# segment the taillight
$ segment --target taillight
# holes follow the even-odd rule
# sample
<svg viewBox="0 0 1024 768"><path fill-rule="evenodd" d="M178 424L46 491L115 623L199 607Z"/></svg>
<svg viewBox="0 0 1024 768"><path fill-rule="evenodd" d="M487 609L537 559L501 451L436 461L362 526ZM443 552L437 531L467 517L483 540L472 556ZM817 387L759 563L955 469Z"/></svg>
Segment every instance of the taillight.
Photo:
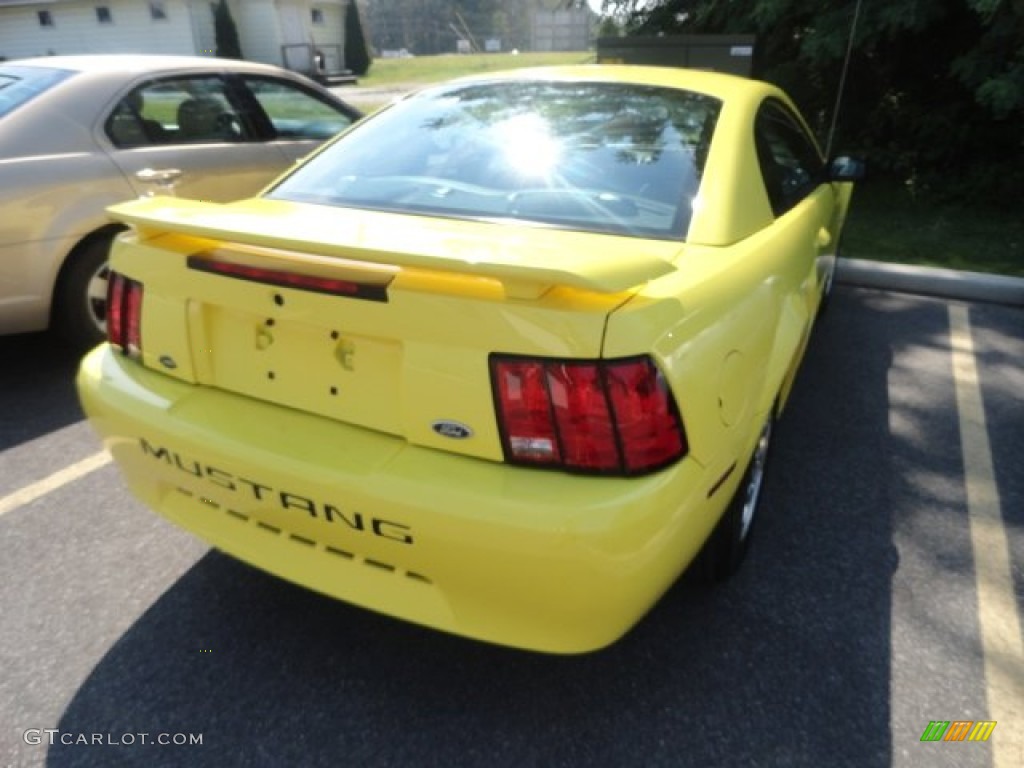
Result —
<svg viewBox="0 0 1024 768"><path fill-rule="evenodd" d="M143 293L143 285L139 282L126 277L111 270L109 278L107 301L107 331L108 341L119 348L130 357L137 358L141 357L141 320Z"/></svg>
<svg viewBox="0 0 1024 768"><path fill-rule="evenodd" d="M573 471L629 475L654 471L684 456L688 448L680 415L662 373L648 356L616 360L559 360L492 355L491 374L506 461L518 464L561 468Z"/></svg>

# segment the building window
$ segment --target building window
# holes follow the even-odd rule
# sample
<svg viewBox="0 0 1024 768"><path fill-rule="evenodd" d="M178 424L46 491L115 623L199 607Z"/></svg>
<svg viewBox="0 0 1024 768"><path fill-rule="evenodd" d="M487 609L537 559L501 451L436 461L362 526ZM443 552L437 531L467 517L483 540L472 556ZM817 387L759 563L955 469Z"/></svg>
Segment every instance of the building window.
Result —
<svg viewBox="0 0 1024 768"><path fill-rule="evenodd" d="M166 20L167 17L164 0L151 0L149 4L151 19L156 20Z"/></svg>
<svg viewBox="0 0 1024 768"><path fill-rule="evenodd" d="M112 15L108 6L98 6L95 8L97 20L101 24L108 24L112 23Z"/></svg>
<svg viewBox="0 0 1024 768"><path fill-rule="evenodd" d="M312 22L313 24L322 25L324 22L324 17L323 10L318 8L314 8L311 10Z"/></svg>
<svg viewBox="0 0 1024 768"><path fill-rule="evenodd" d="M54 27L54 21L51 12L46 10L37 11L37 14L40 26L45 27Z"/></svg>

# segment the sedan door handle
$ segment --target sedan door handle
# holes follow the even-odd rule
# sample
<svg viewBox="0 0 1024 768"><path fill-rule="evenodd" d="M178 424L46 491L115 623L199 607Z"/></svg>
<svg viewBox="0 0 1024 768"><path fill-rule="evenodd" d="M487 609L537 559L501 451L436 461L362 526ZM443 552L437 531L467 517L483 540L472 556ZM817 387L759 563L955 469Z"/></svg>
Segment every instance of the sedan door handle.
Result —
<svg viewBox="0 0 1024 768"><path fill-rule="evenodd" d="M147 191L146 196L152 196L158 192L162 194L174 196L174 186L183 174L180 169L172 168L160 169L146 168L136 172L135 176L138 181L144 184L154 184L156 189L151 189Z"/></svg>

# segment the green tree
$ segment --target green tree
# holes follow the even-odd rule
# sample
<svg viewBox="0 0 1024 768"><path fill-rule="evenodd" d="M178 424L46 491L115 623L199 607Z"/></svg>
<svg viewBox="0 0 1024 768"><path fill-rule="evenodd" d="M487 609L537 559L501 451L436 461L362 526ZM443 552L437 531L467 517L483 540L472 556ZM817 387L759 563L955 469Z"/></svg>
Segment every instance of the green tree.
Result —
<svg viewBox="0 0 1024 768"><path fill-rule="evenodd" d="M213 11L214 17L216 53L218 57L238 59L243 58L237 30L227 0L219 0Z"/></svg>
<svg viewBox="0 0 1024 768"><path fill-rule="evenodd" d="M344 51L346 68L359 76L365 75L368 71L372 61L366 36L361 19L361 14L356 0L349 0L345 17L345 44Z"/></svg>
<svg viewBox="0 0 1024 768"><path fill-rule="evenodd" d="M867 153L873 168L926 188L969 198L1007 199L1024 184L1024 133L1019 129L1024 112L1024 0L770 0L665 0L652 6L635 0L606 0L605 7L623 17L632 33L755 33L758 39L755 69L758 76L781 85L794 97L822 136L830 125L855 11L860 8L835 146L858 148Z"/></svg>
<svg viewBox="0 0 1024 768"><path fill-rule="evenodd" d="M979 104L986 108L997 118L1008 118L1024 111L1024 0L966 0L981 22L981 35L970 51L953 61L953 71L960 81L972 89Z"/></svg>
<svg viewBox="0 0 1024 768"><path fill-rule="evenodd" d="M370 15L370 26L373 31L375 45L382 49L405 49L417 55L454 51L454 34L448 24L453 21L450 0L374 0L369 7Z"/></svg>

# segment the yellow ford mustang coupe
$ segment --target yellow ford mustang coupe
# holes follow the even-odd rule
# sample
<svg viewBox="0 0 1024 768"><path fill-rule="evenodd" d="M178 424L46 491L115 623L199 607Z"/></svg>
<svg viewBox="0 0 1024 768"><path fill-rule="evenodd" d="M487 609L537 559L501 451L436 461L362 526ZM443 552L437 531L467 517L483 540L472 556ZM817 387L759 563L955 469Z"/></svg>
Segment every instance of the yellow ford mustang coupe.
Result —
<svg viewBox="0 0 1024 768"><path fill-rule="evenodd" d="M420 92L357 124L253 199L223 204L158 197L117 205L111 216L130 227L112 251L107 342L84 358L78 381L84 408L137 496L163 515L237 558L327 595L424 625L492 642L548 652L579 653L606 646L632 627L696 557L714 577L725 578L741 564L756 512L771 435L830 280L857 162L844 157L827 164L787 96L765 83L686 70L595 66L530 70L461 80Z"/></svg>

